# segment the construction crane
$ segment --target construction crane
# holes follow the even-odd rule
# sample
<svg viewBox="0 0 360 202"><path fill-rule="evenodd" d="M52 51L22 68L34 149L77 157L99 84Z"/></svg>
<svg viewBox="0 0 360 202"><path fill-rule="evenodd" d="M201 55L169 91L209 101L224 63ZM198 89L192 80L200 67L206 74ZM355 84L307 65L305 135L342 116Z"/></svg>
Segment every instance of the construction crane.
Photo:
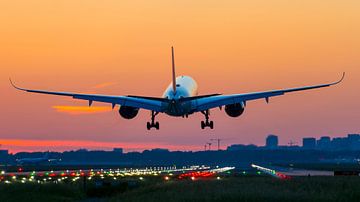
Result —
<svg viewBox="0 0 360 202"><path fill-rule="evenodd" d="M290 141L288 144L290 147L295 146L296 146L297 142L295 142L291 140Z"/></svg>
<svg viewBox="0 0 360 202"><path fill-rule="evenodd" d="M212 143L205 143L208 145L208 149L210 152L211 148Z"/></svg>
<svg viewBox="0 0 360 202"><path fill-rule="evenodd" d="M220 149L220 144L223 139L218 138L216 139L210 139L210 141L217 141L218 152Z"/></svg>

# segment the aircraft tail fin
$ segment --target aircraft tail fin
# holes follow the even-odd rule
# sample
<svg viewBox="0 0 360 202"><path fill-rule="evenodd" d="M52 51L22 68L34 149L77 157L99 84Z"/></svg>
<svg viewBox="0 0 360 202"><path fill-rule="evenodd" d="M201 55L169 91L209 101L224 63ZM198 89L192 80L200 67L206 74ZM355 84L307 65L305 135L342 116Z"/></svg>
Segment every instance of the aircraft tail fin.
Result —
<svg viewBox="0 0 360 202"><path fill-rule="evenodd" d="M175 68L174 53L174 49L175 48L171 47L172 55L172 78L173 90L175 94L176 92L176 75Z"/></svg>

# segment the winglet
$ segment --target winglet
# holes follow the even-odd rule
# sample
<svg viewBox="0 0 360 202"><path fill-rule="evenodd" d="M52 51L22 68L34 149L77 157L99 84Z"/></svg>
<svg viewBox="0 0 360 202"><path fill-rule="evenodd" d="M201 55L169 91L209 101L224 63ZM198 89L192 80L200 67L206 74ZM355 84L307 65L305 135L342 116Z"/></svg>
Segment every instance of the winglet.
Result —
<svg viewBox="0 0 360 202"><path fill-rule="evenodd" d="M25 89L20 88L15 85L11 79L10 77L9 80L11 84L15 89L25 91Z"/></svg>
<svg viewBox="0 0 360 202"><path fill-rule="evenodd" d="M345 72L344 71L340 80L331 84L331 85L335 85L342 82L344 80L345 76Z"/></svg>

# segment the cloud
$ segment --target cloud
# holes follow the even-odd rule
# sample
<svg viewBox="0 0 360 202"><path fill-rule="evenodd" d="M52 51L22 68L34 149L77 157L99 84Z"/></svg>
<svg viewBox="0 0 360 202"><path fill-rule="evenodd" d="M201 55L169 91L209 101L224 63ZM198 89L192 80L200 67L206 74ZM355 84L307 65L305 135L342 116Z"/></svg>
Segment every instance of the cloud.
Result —
<svg viewBox="0 0 360 202"><path fill-rule="evenodd" d="M106 82L98 84L94 86L93 87L93 88L98 89L107 87L112 86L118 84L115 82Z"/></svg>
<svg viewBox="0 0 360 202"><path fill-rule="evenodd" d="M103 113L107 112L112 111L112 108L107 106L91 106L93 107L85 106L53 106L51 107L57 111L57 112L70 114L73 115L90 114L99 113Z"/></svg>

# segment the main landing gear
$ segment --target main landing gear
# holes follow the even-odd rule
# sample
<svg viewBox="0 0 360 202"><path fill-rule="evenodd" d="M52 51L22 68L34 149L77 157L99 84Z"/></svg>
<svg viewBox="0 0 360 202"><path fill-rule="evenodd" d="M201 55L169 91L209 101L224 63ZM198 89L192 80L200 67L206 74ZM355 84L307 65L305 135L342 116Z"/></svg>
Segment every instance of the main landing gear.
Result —
<svg viewBox="0 0 360 202"><path fill-rule="evenodd" d="M151 122L147 122L147 130L150 130L152 128L157 128L155 129L159 130L159 122L155 122L155 116L159 114L159 112L156 112L152 111L151 114Z"/></svg>
<svg viewBox="0 0 360 202"><path fill-rule="evenodd" d="M204 129L207 127L210 127L212 130L214 127L214 123L213 121L209 121L209 110L204 111L200 112L205 115L205 119L206 119L205 121L201 121L201 128Z"/></svg>

